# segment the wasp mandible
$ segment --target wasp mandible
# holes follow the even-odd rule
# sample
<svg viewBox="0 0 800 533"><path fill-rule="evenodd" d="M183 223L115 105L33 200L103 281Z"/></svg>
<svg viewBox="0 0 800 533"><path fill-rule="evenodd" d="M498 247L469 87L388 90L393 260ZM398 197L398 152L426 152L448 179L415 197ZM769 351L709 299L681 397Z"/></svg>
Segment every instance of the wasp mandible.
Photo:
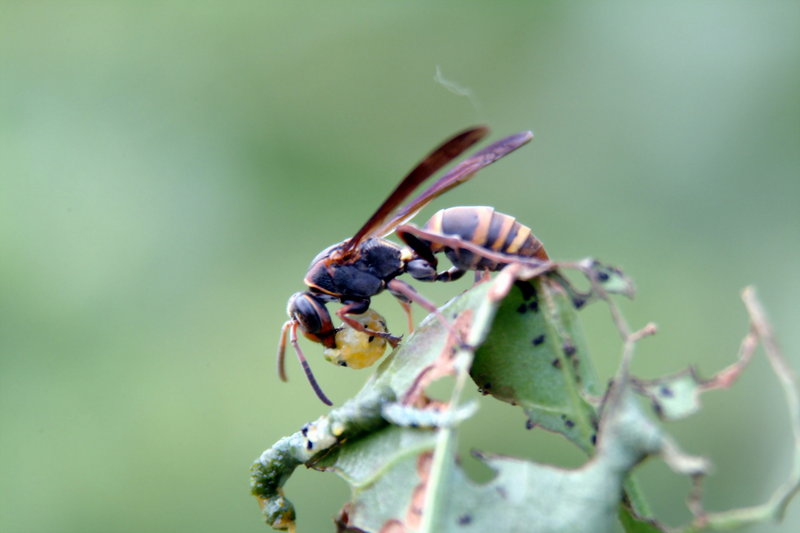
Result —
<svg viewBox="0 0 800 533"><path fill-rule="evenodd" d="M462 206L440 210L421 228L406 223L427 204L445 192L467 181L478 171L530 141L534 135L527 131L507 137L479 151L453 168L405 205L400 206L424 181L487 135L488 128L481 126L468 129L454 136L435 149L404 177L391 194L351 238L326 248L313 259L304 279L309 290L291 295L287 306L288 320L282 327L278 352L278 374L286 382L284 359L287 335L299 359L310 384L321 401L328 405L333 405L319 386L297 341L298 328L309 339L331 349L336 347L337 330L325 305L331 301L343 304L335 313L346 326L368 335L383 338L394 347L401 340L382 328L371 329L362 321L353 317L367 312L372 297L386 290L398 298L406 313L411 327L411 302L417 303L430 312L438 312L435 306L416 292L413 287L397 277L406 272L419 281L450 281L458 279L467 271L495 271L518 259L547 262L548 257L540 241L512 216L500 213L487 206L472 207ZM445 253L453 266L439 273L436 253ZM393 232L406 244L405 248L384 238Z"/></svg>

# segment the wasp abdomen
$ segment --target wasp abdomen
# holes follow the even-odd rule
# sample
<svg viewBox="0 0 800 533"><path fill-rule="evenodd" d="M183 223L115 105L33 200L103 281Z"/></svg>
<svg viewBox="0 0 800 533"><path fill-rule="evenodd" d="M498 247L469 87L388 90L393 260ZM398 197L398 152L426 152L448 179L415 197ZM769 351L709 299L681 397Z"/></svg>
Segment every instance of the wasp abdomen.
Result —
<svg viewBox="0 0 800 533"><path fill-rule="evenodd" d="M544 260L549 259L542 244L532 233L531 229L517 222L515 217L498 212L491 206L459 206L440 210L423 226L426 231L456 236L491 250L510 255ZM429 243L433 253L443 251L455 266L463 270L498 270L506 264L485 258L463 249L454 249L438 243Z"/></svg>

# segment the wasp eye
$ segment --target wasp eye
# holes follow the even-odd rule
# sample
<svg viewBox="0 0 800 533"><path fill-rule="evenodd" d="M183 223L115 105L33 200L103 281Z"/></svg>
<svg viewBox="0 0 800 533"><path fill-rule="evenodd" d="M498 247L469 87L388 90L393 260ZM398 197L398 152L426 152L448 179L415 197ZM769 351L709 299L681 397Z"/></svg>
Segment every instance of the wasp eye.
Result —
<svg viewBox="0 0 800 533"><path fill-rule="evenodd" d="M302 330L307 333L312 334L319 334L332 333L332 326L329 314L324 303L315 298L311 293L305 292L296 293L290 298L287 309L290 318L296 320Z"/></svg>
<svg viewBox="0 0 800 533"><path fill-rule="evenodd" d="M292 318L293 314L293 310L295 303L296 298L302 293L298 292L291 295L287 303L286 311L290 318Z"/></svg>

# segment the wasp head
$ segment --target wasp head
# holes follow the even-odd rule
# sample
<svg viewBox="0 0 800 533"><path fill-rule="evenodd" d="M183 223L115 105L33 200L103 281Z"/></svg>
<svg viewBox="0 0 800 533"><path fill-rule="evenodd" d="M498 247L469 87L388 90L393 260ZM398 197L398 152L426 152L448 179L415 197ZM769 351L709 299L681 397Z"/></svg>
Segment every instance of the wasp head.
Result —
<svg viewBox="0 0 800 533"><path fill-rule="evenodd" d="M329 348L336 348L335 336L336 331L324 301L314 294L307 291L293 294L290 298L287 305L287 312L292 321L296 322L302 332L308 339L322 344Z"/></svg>

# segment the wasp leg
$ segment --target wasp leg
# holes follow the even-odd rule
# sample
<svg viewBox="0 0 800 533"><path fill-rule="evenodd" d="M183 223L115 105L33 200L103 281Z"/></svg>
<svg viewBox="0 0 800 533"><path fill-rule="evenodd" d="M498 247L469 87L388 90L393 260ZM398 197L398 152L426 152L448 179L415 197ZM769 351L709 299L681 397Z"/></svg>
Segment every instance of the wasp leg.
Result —
<svg viewBox="0 0 800 533"><path fill-rule="evenodd" d="M446 282L454 281L460 279L464 275L466 271L454 266L447 270L437 274L435 281L439 281Z"/></svg>
<svg viewBox="0 0 800 533"><path fill-rule="evenodd" d="M326 396L317 382L311 370L307 360L302 351L297 340L297 331L298 323L295 321L289 321L283 325L281 340L281 348L285 348L286 329L290 330L290 341L296 353L308 380L312 388L320 400L328 406L334 405ZM279 369L282 364L282 357L279 353ZM285 370L284 377L285 379Z"/></svg>
<svg viewBox="0 0 800 533"><path fill-rule="evenodd" d="M520 263L526 266L535 268L549 263L545 259L534 257L526 257L498 252L453 235L447 235L422 229L410 224L398 226L396 232L401 239L405 239L409 234L420 240L430 241L454 249L462 249L473 253L489 260L502 264Z"/></svg>
<svg viewBox="0 0 800 533"><path fill-rule="evenodd" d="M424 259L418 258L410 260L406 265L406 271L415 279L419 281L430 282L440 281L445 282L454 281L460 278L465 274L464 270L454 266L443 272L437 272L435 268Z"/></svg>
<svg viewBox="0 0 800 533"><path fill-rule="evenodd" d="M398 300L404 311L406 315L409 334L414 331L414 324L412 310L410 303L398 298Z"/></svg>
<svg viewBox="0 0 800 533"><path fill-rule="evenodd" d="M422 296L410 285L404 281L395 278L389 282L387 286L391 293L395 295L401 295L403 299L416 303L431 313L435 315L442 325L457 339L461 339L460 335L449 321L444 316L432 302Z"/></svg>
<svg viewBox="0 0 800 533"><path fill-rule="evenodd" d="M484 269L474 271L474 285L488 281L491 279L490 272L489 270L484 268Z"/></svg>
<svg viewBox="0 0 800 533"><path fill-rule="evenodd" d="M288 381L285 369L285 352L287 336L287 332L294 322L295 321L289 320L282 325L277 357L277 369L279 378L284 382Z"/></svg>
<svg viewBox="0 0 800 533"><path fill-rule="evenodd" d="M387 287L389 291L398 301L402 307L406 316L407 320L407 324L409 333L414 332L414 326L411 302L403 293L393 290L391 283ZM413 287L408 286L413 290Z"/></svg>
<svg viewBox="0 0 800 533"><path fill-rule="evenodd" d="M396 229L395 234L408 246L435 271L438 264L438 261L429 245L412 233L405 231L405 228L414 227L409 225L402 225Z"/></svg>
<svg viewBox="0 0 800 533"><path fill-rule="evenodd" d="M368 328L359 322L346 315L349 313L360 314L365 311L363 302L359 301L346 304L336 311L337 316L350 327L364 333L381 337L387 340L394 349L399 343L402 338L394 336L387 332L374 331Z"/></svg>
<svg viewBox="0 0 800 533"><path fill-rule="evenodd" d="M404 231L404 229L410 227L406 225L398 228L396 233L401 240L410 248L415 252L418 258L408 262L407 266L407 270L416 280L429 282L434 281L448 282L457 280L466 272L456 267L452 267L445 271L437 273L436 269L438 264L438 261L428 244L410 232Z"/></svg>

